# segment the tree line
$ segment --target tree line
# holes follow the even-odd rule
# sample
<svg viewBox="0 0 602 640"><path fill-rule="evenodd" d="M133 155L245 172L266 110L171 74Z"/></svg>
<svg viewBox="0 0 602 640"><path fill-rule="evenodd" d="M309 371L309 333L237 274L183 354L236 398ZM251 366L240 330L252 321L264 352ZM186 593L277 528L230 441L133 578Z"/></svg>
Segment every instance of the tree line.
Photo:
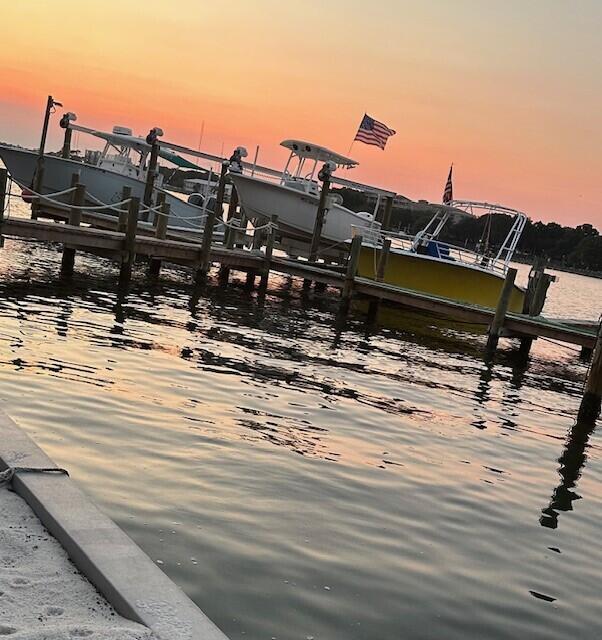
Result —
<svg viewBox="0 0 602 640"><path fill-rule="evenodd" d="M528 219L517 247L517 257L530 261L540 257L547 260L551 266L577 270L602 272L602 238L596 228L589 224L582 224L575 227L563 226L555 222L534 222ZM513 219L509 214L492 214L478 217L456 216L447 223L441 235L441 240L474 250L487 239L490 251L498 250L512 225ZM393 207L391 218L391 228L413 234L425 226L437 209L437 205L427 205L409 202L401 208ZM355 190L343 188L339 190L347 207L355 211L372 211L364 193Z"/></svg>

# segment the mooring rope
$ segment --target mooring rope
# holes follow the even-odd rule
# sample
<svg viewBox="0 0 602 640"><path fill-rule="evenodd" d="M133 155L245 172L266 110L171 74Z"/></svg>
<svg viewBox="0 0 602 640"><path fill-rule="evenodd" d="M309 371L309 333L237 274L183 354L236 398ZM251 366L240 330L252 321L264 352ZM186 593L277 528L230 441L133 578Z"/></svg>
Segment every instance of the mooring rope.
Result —
<svg viewBox="0 0 602 640"><path fill-rule="evenodd" d="M52 198L54 197L67 194L75 191L76 187L71 187L71 188L45 195L39 193L34 191L29 187L23 185L13 178L13 181L22 189L28 191L27 196L33 199L38 199L58 205L62 208L66 207L77 210L97 211L111 209L130 202L131 199L127 199L113 204L102 204L102 206L89 206L85 205L79 206L74 205L62 201L58 201ZM92 194L86 194L89 196Z"/></svg>
<svg viewBox="0 0 602 640"><path fill-rule="evenodd" d="M18 466L14 467L9 467L5 470L0 472L0 486L9 485L17 473L50 473L61 474L69 476L68 471L62 468L56 467L47 468L35 467L23 467Z"/></svg>

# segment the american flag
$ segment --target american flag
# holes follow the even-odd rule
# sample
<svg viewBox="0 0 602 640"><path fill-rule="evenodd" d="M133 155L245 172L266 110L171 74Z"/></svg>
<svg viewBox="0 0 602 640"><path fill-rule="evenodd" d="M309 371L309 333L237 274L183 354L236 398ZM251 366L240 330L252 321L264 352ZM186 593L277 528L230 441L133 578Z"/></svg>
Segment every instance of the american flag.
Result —
<svg viewBox="0 0 602 640"><path fill-rule="evenodd" d="M453 199L453 195L452 176L453 165L451 165L448 177L443 194L442 200L443 204L450 204Z"/></svg>
<svg viewBox="0 0 602 640"><path fill-rule="evenodd" d="M370 145L374 145L379 147L384 150L388 138L396 133L396 132L382 123L377 121L366 114L364 115L354 140L360 141Z"/></svg>

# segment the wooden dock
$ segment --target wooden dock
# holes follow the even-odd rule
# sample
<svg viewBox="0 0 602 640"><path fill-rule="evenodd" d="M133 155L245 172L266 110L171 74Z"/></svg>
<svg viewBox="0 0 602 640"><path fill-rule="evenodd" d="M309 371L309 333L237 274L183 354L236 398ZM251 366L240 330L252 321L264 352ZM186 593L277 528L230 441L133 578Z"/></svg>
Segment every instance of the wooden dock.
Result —
<svg viewBox="0 0 602 640"><path fill-rule="evenodd" d="M5 237L59 243L121 262L127 252L124 233L110 230L22 218L8 218L0 223L0 234ZM352 287L354 294L370 299L387 301L406 308L446 317L454 320L477 325L490 325L495 314L494 310L449 300L360 277L354 275ZM338 288L343 290L347 274L324 265L311 264L306 261L274 256L267 263L265 252L258 250L232 249L213 244L210 253L210 262L235 270L260 273L267 268L272 272L300 278ZM596 340L596 330L591 326L572 326L542 317L532 317L521 314L507 313L503 325L505 337L547 338L593 350ZM199 265L201 245L188 241L158 238L148 235L135 235L134 251L136 255L197 269ZM99 223L97 219L89 222Z"/></svg>
<svg viewBox="0 0 602 640"><path fill-rule="evenodd" d="M387 252L383 251L375 280L359 277L357 271L362 238L356 235L348 247L348 256L345 266L277 256L272 254L277 242L277 219L275 215L269 224L256 228L251 243L245 228L228 226L220 243L215 242L214 232L217 224L222 225L214 212L222 210L226 169L223 165L215 210L207 213L201 238L167 229L169 206L158 196L155 202L153 223L140 222L140 199L123 197L122 207L113 215L99 212L96 206L85 207L85 187L77 183L77 175L72 176L71 203L64 203L41 196L32 208L32 219L5 217L5 199L12 196L6 189L7 172L0 168L0 247L5 237L63 244L61 272L67 276L73 273L76 251L84 251L111 259L120 264L120 283L125 284L131 279L133 262L141 257L149 261L149 275L158 278L162 261L192 268L195 286L205 282L209 269L216 264L220 266L220 283L226 283L231 270L246 272L248 284L254 285L256 276L260 276L260 288L267 289L270 272L303 279L305 288L312 284L340 289L340 311L347 313L352 296L369 300L372 313L383 300L400 308L444 317L456 322L488 328L487 353L493 355L501 338L519 338L521 354L528 355L533 339L542 338L580 347L584 356L593 356L587 383L589 403L579 414L598 417L602 392L602 333L597 322L565 321L549 319L540 315L551 278L542 270L536 272L527 295L529 313L518 314L507 312L509 296L516 274L516 269L509 268L496 309L482 307L395 286L381 281ZM234 218L229 210L227 224ZM314 239L314 255L319 240Z"/></svg>

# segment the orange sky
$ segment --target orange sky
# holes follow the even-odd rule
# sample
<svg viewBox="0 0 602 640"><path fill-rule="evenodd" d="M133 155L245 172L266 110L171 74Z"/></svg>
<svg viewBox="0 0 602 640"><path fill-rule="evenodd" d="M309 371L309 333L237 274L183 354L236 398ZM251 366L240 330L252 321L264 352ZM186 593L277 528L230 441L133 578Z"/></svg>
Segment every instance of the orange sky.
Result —
<svg viewBox="0 0 602 640"><path fill-rule="evenodd" d="M355 142L351 154L361 166L343 176L384 186L412 198L439 201L450 162L455 164L455 197L488 200L525 210L533 219L555 220L572 225L590 221L602 230L601 148L602 70L599 35L602 30L602 3L598 0L507 0L503 3L490 0L375 0L307 0L296 4L273 0L233 0L226 2L143 0L4 0L0 12L4 28L0 44L0 140L36 146L46 97L49 92L79 116L78 123L104 129L120 123L145 134L151 126L162 126L166 139L197 147L201 122L204 126L203 149L218 153L243 143L252 154L259 143L261 163L279 165L286 153L277 146L283 138L306 138L346 154L364 110L398 131L384 151ZM58 147L63 136L56 117L47 148ZM79 147L90 144L82 138Z"/></svg>

